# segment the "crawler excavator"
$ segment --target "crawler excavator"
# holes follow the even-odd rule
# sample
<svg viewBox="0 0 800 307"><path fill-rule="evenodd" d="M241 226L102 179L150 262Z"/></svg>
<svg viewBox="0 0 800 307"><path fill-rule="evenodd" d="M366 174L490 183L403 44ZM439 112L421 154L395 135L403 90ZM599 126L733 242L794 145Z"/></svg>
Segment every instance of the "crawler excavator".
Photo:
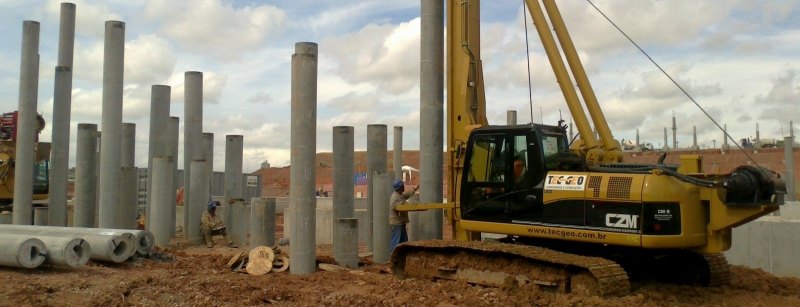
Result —
<svg viewBox="0 0 800 307"><path fill-rule="evenodd" d="M15 173L16 147L17 143L16 136L18 125L18 111L0 114L0 211L8 211L12 210L12 206L14 191ZM37 115L36 121L37 123L35 150L34 169L28 170L34 173L33 192L33 201L43 201L48 199L49 185L48 177L49 165L50 143L38 141L38 136L45 126L45 120L41 115Z"/></svg>
<svg viewBox="0 0 800 307"><path fill-rule="evenodd" d="M523 284L556 291L600 295L623 295L629 292L631 278L656 278L713 286L729 283L729 267L722 253L731 247L732 228L776 211L783 202L784 184L772 171L756 166L741 166L729 174L705 174L701 168L701 157L697 155L681 156L680 165L664 165L663 158L655 164L637 165L621 163L620 144L613 138L554 0L526 0L526 4L581 137L570 143L563 125L532 124L508 126L487 125L480 52L479 0L447 0L447 151L450 163L446 204L408 204L400 206L400 210L412 211L445 209L455 240L414 241L399 245L392 253L391 265L395 274L404 277L462 280L470 283L500 286ZM479 241L481 233L508 235L503 244ZM584 110L585 106L599 135L597 140ZM573 77L580 91L582 102L573 86ZM515 168L527 168L523 173ZM571 70L571 77L563 57Z"/></svg>

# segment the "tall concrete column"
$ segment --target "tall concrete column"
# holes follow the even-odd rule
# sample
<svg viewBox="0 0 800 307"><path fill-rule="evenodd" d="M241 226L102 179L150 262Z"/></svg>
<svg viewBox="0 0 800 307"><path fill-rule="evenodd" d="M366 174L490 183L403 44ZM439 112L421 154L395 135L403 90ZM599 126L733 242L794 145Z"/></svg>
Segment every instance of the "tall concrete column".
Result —
<svg viewBox="0 0 800 307"><path fill-rule="evenodd" d="M374 201L373 216L373 262L378 263L384 263L388 262L390 253L389 247L390 239L389 210L390 188L390 182L388 176L385 172L372 172Z"/></svg>
<svg viewBox="0 0 800 307"><path fill-rule="evenodd" d="M664 144L663 149L664 151L668 151L669 149L668 142L667 144L668 140L667 128L665 126L664 129Z"/></svg>
<svg viewBox="0 0 800 307"><path fill-rule="evenodd" d="M335 252L334 256L337 263L339 265L350 268L358 268L358 248L358 219L354 217L352 218L342 218L335 220L335 227L342 230L336 234L334 238L339 242L339 252Z"/></svg>
<svg viewBox="0 0 800 307"><path fill-rule="evenodd" d="M171 152L172 144L168 142L171 140L172 136L170 128L170 103L171 87L166 85L151 85L151 92L149 130L148 162L147 191L147 197L145 213L146 220L145 221L146 228L149 229L151 202L150 190L152 183L152 159L157 156L171 156L176 160L178 156L173 156Z"/></svg>
<svg viewBox="0 0 800 307"><path fill-rule="evenodd" d="M40 226L48 226L48 207L35 207L33 208L34 212L33 225Z"/></svg>
<svg viewBox="0 0 800 307"><path fill-rule="evenodd" d="M209 166L210 175L213 175L214 167L214 133L204 132L202 134L201 157L202 159L206 160Z"/></svg>
<svg viewBox="0 0 800 307"><path fill-rule="evenodd" d="M121 167L120 180L120 198L119 207L117 211L117 229L137 229L138 220L136 219L138 210L139 171L137 167L129 166Z"/></svg>
<svg viewBox="0 0 800 307"><path fill-rule="evenodd" d="M272 197L268 198L254 197L251 200L250 225L250 248L254 248L258 246L273 246L275 243L275 225L276 203L276 198Z"/></svg>
<svg viewBox="0 0 800 307"><path fill-rule="evenodd" d="M374 181L371 177L376 173L385 173L387 161L387 126L380 124L372 124L367 127L367 203L368 221L369 229L374 230L373 221L373 215L375 203L375 198L373 195ZM372 239L374 232L368 237L367 244L368 251L374 251L373 247L374 240Z"/></svg>
<svg viewBox="0 0 800 307"><path fill-rule="evenodd" d="M676 119L673 113L672 122L672 133L673 147L676 151L678 148L677 140L676 138L677 130Z"/></svg>
<svg viewBox="0 0 800 307"><path fill-rule="evenodd" d="M195 244L199 243L201 239L200 224L202 213L210 199L209 191L210 183L210 179L208 172L209 164L204 160L192 160L190 168L193 174L189 182L191 189L187 201L184 206L184 210L188 212L187 217L184 221L184 232L187 240Z"/></svg>
<svg viewBox="0 0 800 307"><path fill-rule="evenodd" d="M75 190L73 216L73 227L94 227L95 223L95 215L97 203L97 162L98 158L97 149L97 126L94 124L78 123L75 180Z"/></svg>
<svg viewBox="0 0 800 307"><path fill-rule="evenodd" d="M316 143L318 48L317 43L301 42L295 44L295 52L292 57L291 96L291 148L290 201L294 211L292 232L290 236L292 241L290 245L290 270L292 274L299 275L313 273L316 269L316 231L315 166Z"/></svg>
<svg viewBox="0 0 800 307"><path fill-rule="evenodd" d="M69 147L70 125L71 99L72 77L71 67L67 66L57 66L55 72L53 107L52 140L50 179L48 207L49 225L56 226L66 226L67 218L66 214L67 192L67 177L69 165ZM63 4L62 6L62 18L63 16Z"/></svg>
<svg viewBox="0 0 800 307"><path fill-rule="evenodd" d="M723 143L721 147L722 150L725 151L729 150L730 148L728 141L727 126L725 123L723 133Z"/></svg>
<svg viewBox="0 0 800 307"><path fill-rule="evenodd" d="M171 195L172 203L170 207L171 213L171 225L170 229L171 233L171 237L175 237L177 223L176 220L177 216L176 214L177 210L176 205L177 192L179 179L179 175L177 167L179 144L179 123L180 121L178 117L170 117L168 127L168 137L167 146L169 149L169 156L173 157L172 170L173 175L172 196Z"/></svg>
<svg viewBox="0 0 800 307"><path fill-rule="evenodd" d="M244 199L244 193L242 184L243 144L243 135L226 135L225 150L225 163L224 186L226 213L231 215L231 223L227 225L232 240L237 244L242 245L246 244L248 229L245 228L246 224L244 220L250 218L246 215L250 212L244 212L246 205Z"/></svg>
<svg viewBox="0 0 800 307"><path fill-rule="evenodd" d="M640 147L640 141L639 130L637 127L636 132L636 142L635 144L637 148L637 151Z"/></svg>
<svg viewBox="0 0 800 307"><path fill-rule="evenodd" d="M396 179L403 179L402 167L403 165L403 127L401 126L394 126L393 143L393 164L394 178L390 178L390 182Z"/></svg>
<svg viewBox="0 0 800 307"><path fill-rule="evenodd" d="M32 225L33 180L34 158L36 134L36 125L38 90L38 68L39 30L40 26L38 22L27 20L23 22L19 93L18 110L18 122L16 140L15 176L13 202L13 223L19 225Z"/></svg>
<svg viewBox="0 0 800 307"><path fill-rule="evenodd" d="M507 110L507 125L517 125L517 112L514 110Z"/></svg>
<svg viewBox="0 0 800 307"><path fill-rule="evenodd" d="M171 207L174 207L174 201L172 195L174 160L171 156L157 156L152 158L153 172L152 185L150 189L152 192L152 201L153 203L151 211L151 224L149 229L155 237L155 245L162 248L167 247L172 236L172 232L169 228L174 224L170 220L172 216Z"/></svg>
<svg viewBox="0 0 800 307"><path fill-rule="evenodd" d="M756 135L754 143L755 148L761 148L761 143L760 136L759 125L760 124L756 123Z"/></svg>
<svg viewBox="0 0 800 307"><path fill-rule="evenodd" d="M203 77L202 72L196 71L186 71L184 77L184 119L183 160L184 164L183 169L183 183L185 202L187 201L191 191L190 183L191 179L191 161L202 159L202 127L203 105ZM190 219L188 207L184 207L184 224ZM186 228L183 229L185 234Z"/></svg>
<svg viewBox="0 0 800 307"><path fill-rule="evenodd" d="M345 249L350 247L350 242L342 241L348 239L345 235L347 225L336 222L341 219L355 217L354 208L354 184L353 180L354 160L354 127L350 126L337 126L333 127L332 144L333 155L332 159L333 167L333 214L332 218L334 222L333 244L334 246L334 258L339 259L345 256L349 251ZM355 237L356 243L359 238Z"/></svg>
<svg viewBox="0 0 800 307"><path fill-rule="evenodd" d="M57 66L73 67L74 40L75 34L75 27L76 5L71 3L62 2L60 6L59 42Z"/></svg>
<svg viewBox="0 0 800 307"><path fill-rule="evenodd" d="M120 163L121 167L133 167L135 163L135 137L136 125L133 123L122 123L121 137L121 154Z"/></svg>
<svg viewBox="0 0 800 307"><path fill-rule="evenodd" d="M793 156L794 149L793 147L794 141L793 137L789 136L784 138L785 159L786 163L786 169L787 175L785 179L785 183L787 190L786 201L797 201L797 196L795 186L794 161L794 154Z"/></svg>
<svg viewBox="0 0 800 307"><path fill-rule="evenodd" d="M444 143L443 138L444 128L443 121L444 95L444 3L440 1L421 1L421 23L420 114L420 201L424 203L439 203L443 201L443 153ZM431 210L419 214L421 222L411 226L419 228L417 239L430 239L442 237L442 210Z"/></svg>
<svg viewBox="0 0 800 307"><path fill-rule="evenodd" d="M121 158L121 166L119 183L120 199L118 205L116 221L116 227L122 229L136 229L137 225L136 219L138 203L138 168L134 167L135 161L135 148L136 140L135 136L136 126L134 123L122 123Z"/></svg>
<svg viewBox="0 0 800 307"><path fill-rule="evenodd" d="M692 150L699 150L699 147L697 143L697 137L696 126L693 126L693 141Z"/></svg>
<svg viewBox="0 0 800 307"><path fill-rule="evenodd" d="M67 221L67 177L69 166L69 147L71 107L72 72L74 43L75 21L75 3L61 3L60 17L58 59L55 75L53 104L52 141L50 179L48 207L48 224L54 226L67 226Z"/></svg>
<svg viewBox="0 0 800 307"><path fill-rule="evenodd" d="M120 21L106 21L105 26L105 35L103 80L101 138L99 189L99 228L120 228L116 222L120 193L119 185L120 181L122 125L122 106L124 62L125 23Z"/></svg>

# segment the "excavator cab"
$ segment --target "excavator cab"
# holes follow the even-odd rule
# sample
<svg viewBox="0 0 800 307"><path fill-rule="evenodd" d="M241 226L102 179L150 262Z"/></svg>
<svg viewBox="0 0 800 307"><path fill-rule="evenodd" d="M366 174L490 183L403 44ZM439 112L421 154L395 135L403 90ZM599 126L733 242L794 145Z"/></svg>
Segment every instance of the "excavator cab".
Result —
<svg viewBox="0 0 800 307"><path fill-rule="evenodd" d="M568 141L561 127L532 124L515 126L491 126L475 129L469 137L461 187L461 211L462 219L469 220L508 223L513 221L534 222L541 222L542 214L544 181L548 171L559 169L561 164L560 157L569 152Z"/></svg>

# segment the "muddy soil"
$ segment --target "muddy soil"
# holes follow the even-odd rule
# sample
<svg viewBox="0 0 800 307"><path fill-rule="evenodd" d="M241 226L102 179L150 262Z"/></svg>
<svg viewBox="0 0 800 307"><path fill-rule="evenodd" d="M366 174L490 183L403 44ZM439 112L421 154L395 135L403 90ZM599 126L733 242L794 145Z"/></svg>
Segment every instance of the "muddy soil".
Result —
<svg viewBox="0 0 800 307"><path fill-rule="evenodd" d="M285 272L254 276L228 269L227 264L232 255L240 251L249 251L244 247L235 249L226 247L219 239L214 248L181 244L174 248L159 251L158 259L137 259L114 265L94 261L79 269L61 269L45 267L29 270L0 267L0 306L243 306L266 305L291 306L569 306L800 306L800 279L776 277L763 271L737 266L732 266L732 282L728 286L713 288L663 283L653 281L633 282L630 295L609 298L545 292L532 288L491 288L444 280L399 279L391 274L388 265L370 263L369 258L362 258L363 265L357 270L332 272L321 270L309 275L299 276ZM319 262L331 262L331 246L320 246L317 253Z"/></svg>

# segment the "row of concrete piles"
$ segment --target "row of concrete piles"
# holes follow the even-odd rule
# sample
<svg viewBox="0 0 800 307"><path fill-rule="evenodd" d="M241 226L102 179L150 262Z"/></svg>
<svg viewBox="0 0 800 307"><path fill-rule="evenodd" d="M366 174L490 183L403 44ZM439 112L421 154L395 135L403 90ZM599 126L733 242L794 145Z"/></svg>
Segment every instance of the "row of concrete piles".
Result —
<svg viewBox="0 0 800 307"><path fill-rule="evenodd" d="M123 70L124 23L110 20L106 25L102 134L94 124L80 124L79 129L75 219L82 224L93 224L94 200L99 199L99 213L98 224L102 227L118 227L124 223L118 219L122 210L116 205L122 203L120 189L124 158L134 154L123 155L121 139L130 134L123 132L121 94ZM292 59L291 199L294 210L294 223L291 248L291 271L295 274L306 274L315 271L315 206L314 167L316 119L317 45L313 43L298 43ZM194 242L200 240L198 221L208 199L209 178L212 167L210 150L204 150L202 128L202 72L187 72L185 81L184 192L188 199L184 212L184 232L187 239ZM176 120L165 121L162 117L168 113L168 86L154 86L151 122L168 123L163 135L151 135L149 158L150 171L147 224L153 231L157 245L166 244L174 231L174 214L167 187L174 186L177 136ZM442 83L441 72L442 49L434 48L429 52L423 51L423 61L433 61L433 65L423 65L421 106L423 117L421 125L422 143L421 185L423 202L442 202ZM367 209L371 233L367 241L369 250L373 250L376 263L388 261L388 201L391 177L386 171L386 125L368 125L369 180ZM21 115L35 114L35 79L27 75L36 73L31 58L38 53L38 23L34 31L27 26L33 22L26 22L24 32L36 32L34 36L24 35L23 42L36 41L36 48L23 47L23 65L20 105ZM337 258L354 266L357 253L356 223L346 204L336 217L337 232ZM442 211L415 214L412 224L418 239L441 238ZM430 7L423 6L423 40L440 40L442 7L433 7L438 13L425 12ZM241 178L241 136L226 139L232 146L231 162L226 149L226 178ZM242 207L240 180L226 180L226 203L231 203L228 216L237 216L236 203ZM15 194L14 224L30 224L30 201L20 201ZM350 181L349 201L346 193L337 193L339 202L347 202L352 209L352 176L338 176L337 186ZM246 231L231 223L232 238L241 242ZM268 222L258 221L262 211L252 215L251 227L262 230ZM395 132L395 154L402 154L402 133ZM92 178L97 168L97 134L100 134L99 176ZM53 214L63 211L59 204L53 204ZM22 179L16 184L32 186L32 182ZM54 224L67 219L60 217L51 218ZM22 96L31 87L33 98ZM401 166L399 158L395 157L395 167ZM251 210L261 210L259 204ZM401 175L396 168L393 175Z"/></svg>
<svg viewBox="0 0 800 307"><path fill-rule="evenodd" d="M316 93L318 49L316 43L296 43L295 53L292 58L292 81L291 174L290 201L294 209L289 217L294 225L291 229L291 262L290 269L293 274L308 274L315 270L315 246L316 222L314 181L315 177L316 127ZM420 163L420 202L442 203L443 178L442 174L443 156L443 40L444 6L440 1L423 1L421 11L422 32L421 36ZM402 176L402 127L394 127L394 171L387 173L387 126L375 124L367 126L367 173L369 177L367 191L367 214L368 234L366 240L368 250L373 251L373 261L380 263L389 261L389 200L393 178ZM355 217L353 202L353 126L339 126L333 128L334 197L333 202L334 256L338 263L351 267L357 267L358 255L357 221ZM411 240L432 239L442 239L443 213L440 209L411 214Z"/></svg>
<svg viewBox="0 0 800 307"><path fill-rule="evenodd" d="M134 166L135 124L122 123L122 98L124 59L125 23L120 21L106 21L105 30L101 133L96 124L79 123L77 135L76 168L73 226L121 229L136 229L138 169ZM170 117L170 87L166 85L152 85L151 92L150 132L149 138L146 227L152 229L159 246L165 246L175 234L176 210L174 200L176 196L179 117ZM200 217L209 199L210 178L213 167L213 133L202 133L203 81L202 72L190 71L185 73L184 111L185 115L184 160L185 203L183 232L188 240L198 243L201 239L199 224ZM71 111L72 57L74 41L76 6L71 3L62 3L59 43L59 53L54 96L52 173L47 223L52 226L67 226L66 174L68 169L70 116ZM23 24L22 53L20 79L19 120L16 168L21 169L33 169L35 136L34 129L37 103L39 22L26 20ZM247 231L240 221L246 217L243 200L242 171L243 137L239 135L227 135L226 139L225 196L228 207L228 224L236 241L244 243ZM31 172L16 172L13 211L13 225L29 225L33 222L32 197L33 178ZM159 221L153 224L153 216Z"/></svg>

